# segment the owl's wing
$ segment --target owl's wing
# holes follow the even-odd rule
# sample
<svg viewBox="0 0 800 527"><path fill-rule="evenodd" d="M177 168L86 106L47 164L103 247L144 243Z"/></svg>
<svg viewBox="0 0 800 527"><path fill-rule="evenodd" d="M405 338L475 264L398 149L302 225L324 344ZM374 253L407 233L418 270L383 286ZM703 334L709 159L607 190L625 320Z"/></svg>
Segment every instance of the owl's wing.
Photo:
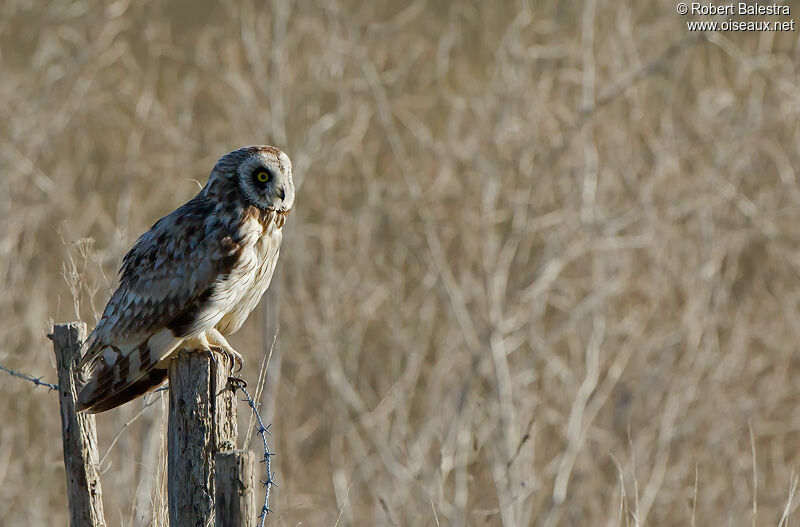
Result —
<svg viewBox="0 0 800 527"><path fill-rule="evenodd" d="M210 307L217 282L229 273L241 256L242 246L235 242L223 222L213 214L213 207L200 195L158 222L140 238L124 259L120 272L120 284L110 300L99 322L87 340L79 368L88 379L79 396L78 410L102 411L119 405L157 386L166 378L166 370L156 367L159 361L165 358L185 339L204 327L204 322L215 314Z"/></svg>

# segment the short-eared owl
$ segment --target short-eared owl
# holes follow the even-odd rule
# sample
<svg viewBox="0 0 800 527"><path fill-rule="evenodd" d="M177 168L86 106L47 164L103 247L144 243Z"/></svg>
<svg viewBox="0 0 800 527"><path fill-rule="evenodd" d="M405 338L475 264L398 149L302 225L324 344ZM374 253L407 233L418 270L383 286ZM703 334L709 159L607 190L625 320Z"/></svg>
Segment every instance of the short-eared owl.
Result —
<svg viewBox="0 0 800 527"><path fill-rule="evenodd" d="M293 205L295 195L291 163L286 154L271 146L250 146L228 153L217 162L205 187L190 201L155 223L136 243L124 258L120 271L120 283L107 305L101 318L87 340L79 368L85 382L79 394L78 409L96 413L116 407L155 388L166 379L170 356L181 348L209 348L241 358L223 337L238 330L268 287L278 258L284 222Z"/></svg>

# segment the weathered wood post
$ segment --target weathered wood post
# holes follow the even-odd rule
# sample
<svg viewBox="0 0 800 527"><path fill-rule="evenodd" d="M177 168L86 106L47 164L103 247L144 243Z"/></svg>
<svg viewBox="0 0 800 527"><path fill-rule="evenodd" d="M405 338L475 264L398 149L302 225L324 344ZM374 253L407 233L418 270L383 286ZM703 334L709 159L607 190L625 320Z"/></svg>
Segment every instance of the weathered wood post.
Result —
<svg viewBox="0 0 800 527"><path fill-rule="evenodd" d="M67 482L70 522L71 527L105 527L101 487L99 476L95 416L86 413L76 414L75 409L77 394L74 372L81 346L87 335L86 325L80 321L55 325L51 337L53 343L57 366L61 415L63 450Z"/></svg>
<svg viewBox="0 0 800 527"><path fill-rule="evenodd" d="M206 527L213 524L215 490L214 471L214 457L217 452L235 450L237 437L235 396L228 386L231 365L225 357L208 351L181 352L171 363L169 369L168 495L170 527Z"/></svg>
<svg viewBox="0 0 800 527"><path fill-rule="evenodd" d="M216 527L255 527L257 517L254 498L255 488L255 457L252 451L245 450L237 450L217 453L215 460L216 466Z"/></svg>

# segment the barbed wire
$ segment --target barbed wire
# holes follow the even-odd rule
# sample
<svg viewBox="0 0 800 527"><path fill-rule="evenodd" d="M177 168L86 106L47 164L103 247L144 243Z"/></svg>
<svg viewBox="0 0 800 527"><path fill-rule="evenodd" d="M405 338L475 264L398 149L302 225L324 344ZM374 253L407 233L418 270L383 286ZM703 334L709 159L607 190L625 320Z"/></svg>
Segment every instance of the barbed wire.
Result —
<svg viewBox="0 0 800 527"><path fill-rule="evenodd" d="M24 374L18 371L9 369L1 365L0 366L0 371L5 373L31 382L37 386L43 386L49 388L50 390L57 391L59 390L59 386L55 384L48 383L41 380L41 377L36 377Z"/></svg>
<svg viewBox="0 0 800 527"><path fill-rule="evenodd" d="M7 368L0 364L0 372L26 380L38 386L43 386L48 388L53 391L58 391L60 387L56 384L52 384L41 380L43 378L28 375L18 371ZM152 391L155 393L168 390L168 386L164 386Z"/></svg>
<svg viewBox="0 0 800 527"><path fill-rule="evenodd" d="M274 474L271 470L271 458L274 454L269 449L266 437L267 434L271 435L269 428L271 425L264 426L260 413L258 412L257 405L247 390L243 382L232 383L234 394L236 389L240 389L244 394L249 405L257 421L258 427L258 433L261 437L262 441L264 457L259 461L266 464L267 480L259 480L265 488L265 497L261 512L258 517L260 521L260 527L264 526L265 517L269 513L274 511L269 508L269 500L271 487L277 487L274 481Z"/></svg>

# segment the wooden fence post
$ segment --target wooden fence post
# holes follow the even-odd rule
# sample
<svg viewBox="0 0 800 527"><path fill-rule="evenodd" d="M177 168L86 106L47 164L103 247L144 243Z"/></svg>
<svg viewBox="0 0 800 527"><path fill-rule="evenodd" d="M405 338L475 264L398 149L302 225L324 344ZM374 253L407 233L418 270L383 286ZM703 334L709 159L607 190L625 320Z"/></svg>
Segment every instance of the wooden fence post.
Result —
<svg viewBox="0 0 800 527"><path fill-rule="evenodd" d="M81 346L87 335L86 325L80 321L66 324L56 324L50 337L53 343L57 366L61 415L63 447L71 527L102 527L106 525L104 517L101 487L98 470L98 460L95 416L86 413L76 414L75 409L77 394L74 371Z"/></svg>
<svg viewBox="0 0 800 527"><path fill-rule="evenodd" d="M235 450L237 437L235 396L228 386L230 367L229 361L220 355L207 351L182 352L170 362L169 373L168 475L168 498L170 527L206 527L213 522L215 492L214 479L214 457L217 452Z"/></svg>
<svg viewBox="0 0 800 527"><path fill-rule="evenodd" d="M215 458L216 468L216 527L255 527L256 513L254 496L255 488L255 457L252 451L245 450L237 450L217 453Z"/></svg>

